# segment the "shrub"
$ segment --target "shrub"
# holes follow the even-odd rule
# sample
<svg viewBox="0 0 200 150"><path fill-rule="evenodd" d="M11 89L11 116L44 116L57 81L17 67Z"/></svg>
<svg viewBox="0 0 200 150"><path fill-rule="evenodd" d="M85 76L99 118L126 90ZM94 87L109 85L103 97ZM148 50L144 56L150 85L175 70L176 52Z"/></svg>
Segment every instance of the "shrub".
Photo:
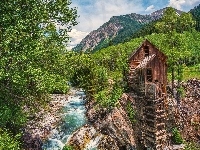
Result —
<svg viewBox="0 0 200 150"><path fill-rule="evenodd" d="M73 150L73 147L68 145L65 145L62 150Z"/></svg>
<svg viewBox="0 0 200 150"><path fill-rule="evenodd" d="M111 108L114 107L118 100L121 96L123 92L123 91L124 90L119 87L115 87L111 90L105 89L99 92L95 95L95 98L97 102L98 103L103 107L107 108Z"/></svg>
<svg viewBox="0 0 200 150"><path fill-rule="evenodd" d="M128 114L128 116L132 124L135 124L136 122L136 118L135 120L136 113L131 104L131 102L128 102L127 107L126 105L126 110Z"/></svg>
<svg viewBox="0 0 200 150"><path fill-rule="evenodd" d="M20 134L16 135L17 136L12 136L12 134L10 134L5 128L4 130L0 128L0 150L20 150L20 144L19 142Z"/></svg>
<svg viewBox="0 0 200 150"><path fill-rule="evenodd" d="M182 144L183 143L183 139L182 138L179 130L175 127L172 129L172 139L175 144Z"/></svg>

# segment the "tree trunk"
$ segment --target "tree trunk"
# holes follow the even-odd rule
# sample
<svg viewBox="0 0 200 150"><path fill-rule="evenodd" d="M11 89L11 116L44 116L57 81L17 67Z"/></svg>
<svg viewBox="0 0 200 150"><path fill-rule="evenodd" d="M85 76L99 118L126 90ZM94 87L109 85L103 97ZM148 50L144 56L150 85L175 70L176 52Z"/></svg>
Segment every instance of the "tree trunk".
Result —
<svg viewBox="0 0 200 150"><path fill-rule="evenodd" d="M172 90L173 96L175 96L174 93L174 81L175 77L174 72L174 65L172 68L172 73L171 71L172 75Z"/></svg>
<svg viewBox="0 0 200 150"><path fill-rule="evenodd" d="M180 68L181 70L180 65L178 65L177 74L178 72L178 81L177 85L178 83L177 88L177 103L180 104L180 94L181 96L180 89L180 85L181 79L180 75L181 77L180 72Z"/></svg>

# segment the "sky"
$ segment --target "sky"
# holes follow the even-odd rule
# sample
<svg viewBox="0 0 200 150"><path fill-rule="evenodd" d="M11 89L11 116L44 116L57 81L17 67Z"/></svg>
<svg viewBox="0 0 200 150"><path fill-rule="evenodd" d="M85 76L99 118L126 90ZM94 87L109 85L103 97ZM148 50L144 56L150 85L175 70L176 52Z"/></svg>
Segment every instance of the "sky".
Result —
<svg viewBox="0 0 200 150"><path fill-rule="evenodd" d="M113 16L117 16L122 15L133 13L142 14L149 14L157 10L164 8L168 6L171 6L179 10L181 10L187 12L191 9L200 4L200 0L71 0L72 2L71 7L76 7L78 12L79 17L77 19L78 23L72 30L69 34L70 38L69 49L70 49L80 43L83 38L92 31L97 29L106 22Z"/></svg>

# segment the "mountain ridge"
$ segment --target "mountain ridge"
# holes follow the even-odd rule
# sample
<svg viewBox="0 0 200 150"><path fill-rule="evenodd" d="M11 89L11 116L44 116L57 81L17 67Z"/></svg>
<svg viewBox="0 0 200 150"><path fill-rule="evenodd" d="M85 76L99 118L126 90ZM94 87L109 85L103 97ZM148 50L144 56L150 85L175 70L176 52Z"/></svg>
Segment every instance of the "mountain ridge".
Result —
<svg viewBox="0 0 200 150"><path fill-rule="evenodd" d="M81 42L75 46L72 50L78 52L82 51L83 52L94 52L100 49L107 47L111 45L116 45L116 44L128 41L135 33L146 25L160 19L162 16L164 12L168 7L166 7L159 10L157 10L149 14L143 15L134 13L126 14L127 15L113 16L111 17L108 22L106 22L97 29L92 31L84 38L83 38ZM182 11L175 9L178 15L179 13L179 15L184 11Z"/></svg>

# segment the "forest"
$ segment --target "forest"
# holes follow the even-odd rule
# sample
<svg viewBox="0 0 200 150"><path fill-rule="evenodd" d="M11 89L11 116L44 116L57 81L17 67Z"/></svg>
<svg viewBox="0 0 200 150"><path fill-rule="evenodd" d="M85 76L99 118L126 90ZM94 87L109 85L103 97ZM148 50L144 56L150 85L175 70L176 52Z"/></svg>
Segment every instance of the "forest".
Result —
<svg viewBox="0 0 200 150"><path fill-rule="evenodd" d="M67 93L69 89L69 82L72 86L83 88L90 100L94 101L98 107L104 107L111 110L117 103L123 92L128 91L126 75L128 70L127 61L130 54L139 47L142 42L147 39L168 56L168 79L169 83L175 80L181 81L185 81L191 78L200 78L200 36L199 27L196 26L198 22L194 21L190 13L184 13L180 16L176 16L175 12L171 7L165 12L164 18L152 25L157 29L155 33L137 35L137 38L133 38L126 42L115 45L99 50L94 53L80 53L71 51L67 51L65 47L69 39L68 33L72 26L76 25L77 9L69 7L71 2L66 0L45 2L41 4L34 0L30 0L22 4L21 0L16 0L14 4L12 1L5 1L0 3L0 47L1 51L0 66L0 149L22 149L21 137L23 129L32 114L38 111L48 103L48 95L54 93ZM55 28L60 24L68 24L68 29Z"/></svg>

